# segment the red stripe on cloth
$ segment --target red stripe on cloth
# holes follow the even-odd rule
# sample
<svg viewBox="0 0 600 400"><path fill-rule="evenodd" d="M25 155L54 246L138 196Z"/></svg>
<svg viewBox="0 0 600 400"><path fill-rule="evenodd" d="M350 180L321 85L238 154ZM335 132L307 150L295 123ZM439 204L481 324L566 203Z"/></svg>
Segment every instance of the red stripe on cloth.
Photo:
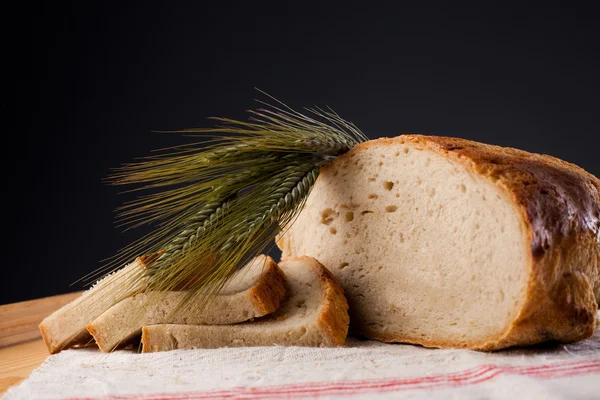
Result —
<svg viewBox="0 0 600 400"><path fill-rule="evenodd" d="M304 384L289 384L277 386L261 388L243 388L241 387L223 390L215 390L202 392L161 393L138 395L113 395L108 397L92 398L70 398L70 400L122 399L146 399L157 400L165 398L181 398L179 397L164 397L167 396L180 396L184 399L191 395L197 396L201 395L208 399L213 398L227 398L232 396L242 390L247 390L254 394L272 392L274 388L291 392L295 390L305 391L308 387L311 390L319 390L365 384L375 383L379 380L374 379L372 380L346 381L338 382L312 382ZM447 375L456 379L461 379L476 376L488 371L489 367L484 366ZM447 377L442 375L438 375L404 379L407 384L414 383L430 382L434 383L440 380L447 379ZM390 378L381 380L386 383Z"/></svg>
<svg viewBox="0 0 600 400"><path fill-rule="evenodd" d="M592 360L564 363L547 364L536 366L518 366L484 365L458 372L447 374L430 375L412 378L391 378L330 382L310 382L302 384L291 384L262 387L239 387L223 390L196 391L173 393L161 393L130 395L110 395L94 398L71 398L68 400L131 400L196 399L200 400L219 399L238 399L291 398L309 397L316 398L323 396L342 395L372 394L410 390L432 390L472 385L491 380L502 374L526 376L541 379L563 378L572 376L590 374L600 374L600 358Z"/></svg>

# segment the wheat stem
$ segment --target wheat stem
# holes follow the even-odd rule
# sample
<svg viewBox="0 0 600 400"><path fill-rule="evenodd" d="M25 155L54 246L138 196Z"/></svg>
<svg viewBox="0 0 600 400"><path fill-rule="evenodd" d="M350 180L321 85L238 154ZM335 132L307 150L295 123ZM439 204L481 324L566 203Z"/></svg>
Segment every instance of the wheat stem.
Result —
<svg viewBox="0 0 600 400"><path fill-rule="evenodd" d="M231 237L225 242L221 248L221 252L225 252L232 247L235 243L239 243L245 240L258 228L262 227L266 223L271 223L277 221L281 216L295 208L308 194L314 184L319 173L319 168L312 167L307 173L307 166L297 165L288 168L285 172L290 174L288 176L279 179L280 183L276 185L273 192L265 201L262 209L257 210L254 214L247 217L246 220L235 226L245 229L235 237Z"/></svg>
<svg viewBox="0 0 600 400"><path fill-rule="evenodd" d="M139 255L140 250L149 252L162 251L150 273L154 271L152 288L158 290L172 290L183 287L190 291L190 298L199 293L212 293L208 288L217 288L229 279L242 262L257 254L277 234L278 226L287 226L298 214L318 176L320 167L366 139L360 130L331 111L319 109L309 110L313 116L301 114L275 99L277 105L252 111L249 123L218 117L222 125L215 128L188 130L184 133L214 134L212 141L170 148L164 155L154 155L140 162L126 165L114 173L112 182L116 184L139 183L141 189L166 189L141 198L126 205L122 210L125 220L136 224L157 223L160 228L122 252L118 258Z"/></svg>

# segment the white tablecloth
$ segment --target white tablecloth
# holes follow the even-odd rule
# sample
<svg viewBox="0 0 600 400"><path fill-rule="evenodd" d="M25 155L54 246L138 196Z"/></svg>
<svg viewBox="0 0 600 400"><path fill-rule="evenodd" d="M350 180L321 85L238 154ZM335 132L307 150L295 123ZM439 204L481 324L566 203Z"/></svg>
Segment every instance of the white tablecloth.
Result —
<svg viewBox="0 0 600 400"><path fill-rule="evenodd" d="M5 394L5 400L20 399L188 399L329 398L349 397L359 399L387 398L536 399L600 399L600 332L584 342L567 345L557 345L490 353L461 350L426 349L418 346L386 344L349 338L345 347L330 349L291 347L231 348L209 350L184 350L140 355L124 349L107 355L93 349L67 350L50 357L22 383Z"/></svg>

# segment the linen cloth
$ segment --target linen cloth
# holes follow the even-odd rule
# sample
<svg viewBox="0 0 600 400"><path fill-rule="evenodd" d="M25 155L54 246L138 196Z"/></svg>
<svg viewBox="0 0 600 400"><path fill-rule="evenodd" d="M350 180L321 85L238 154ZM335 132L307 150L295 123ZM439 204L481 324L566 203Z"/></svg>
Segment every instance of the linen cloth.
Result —
<svg viewBox="0 0 600 400"><path fill-rule="evenodd" d="M547 345L492 353L447 349L428 349L416 346L380 343L349 338L344 348L261 347L251 348L229 348L206 350L180 350L156 353L138 354L131 350L120 350L110 354L101 353L96 349L73 349L51 356L20 385L9 390L4 396L4 400L23 399L205 399L342 398L365 399L383 398L538 399L600 399L600 331L595 336L582 342L566 345Z"/></svg>

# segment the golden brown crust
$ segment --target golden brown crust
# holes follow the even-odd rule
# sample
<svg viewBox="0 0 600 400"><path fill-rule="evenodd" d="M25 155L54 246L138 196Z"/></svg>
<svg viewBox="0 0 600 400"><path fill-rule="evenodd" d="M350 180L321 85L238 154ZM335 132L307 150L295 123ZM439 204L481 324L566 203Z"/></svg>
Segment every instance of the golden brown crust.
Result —
<svg viewBox="0 0 600 400"><path fill-rule="evenodd" d="M490 179L508 192L520 210L524 221L529 230L532 269L522 309L505 334L497 340L483 343L428 342L406 337L389 337L362 329L362 333L372 338L385 341L399 341L435 347L467 347L485 350L494 350L515 345L525 345L551 340L562 342L571 342L583 339L592 335L596 325L596 314L600 300L600 180L577 166L550 156L529 153L521 150L499 147L456 138L415 135L404 135L394 138L385 138L360 144L340 158L351 157L353 153L375 146L399 143L410 143L444 155L464 165L479 175Z"/></svg>
<svg viewBox="0 0 600 400"><path fill-rule="evenodd" d="M160 351L158 345L152 346L150 345L148 335L149 337L147 330L147 326L143 326L142 328L141 343L140 343L142 347L142 352L146 353L147 352L155 352Z"/></svg>
<svg viewBox="0 0 600 400"><path fill-rule="evenodd" d="M259 282L249 291L249 296L254 307L259 315L267 315L277 310L286 293L284 276L281 270L271 257L267 256L263 273L260 278Z"/></svg>
<svg viewBox="0 0 600 400"><path fill-rule="evenodd" d="M40 333L42 337L44 343L50 354L54 354L59 351L56 349L52 345L50 341L50 334L47 330L46 326L40 323L39 327Z"/></svg>
<svg viewBox="0 0 600 400"><path fill-rule="evenodd" d="M349 320L348 309L348 304L342 288L336 278L332 275L328 269L312 257L305 256L283 258L282 261L287 260L292 260L301 261L315 272L320 278L323 289L323 296L325 297L324 308L318 318L317 323L322 332L327 339L329 346L343 346L348 333Z"/></svg>
<svg viewBox="0 0 600 400"><path fill-rule="evenodd" d="M48 329L45 325L40 325L39 328L42 338L50 354L55 354L67 348L82 346L86 345L91 342L91 337L87 331L81 332L67 343L61 346L54 346L51 341L51 334Z"/></svg>

